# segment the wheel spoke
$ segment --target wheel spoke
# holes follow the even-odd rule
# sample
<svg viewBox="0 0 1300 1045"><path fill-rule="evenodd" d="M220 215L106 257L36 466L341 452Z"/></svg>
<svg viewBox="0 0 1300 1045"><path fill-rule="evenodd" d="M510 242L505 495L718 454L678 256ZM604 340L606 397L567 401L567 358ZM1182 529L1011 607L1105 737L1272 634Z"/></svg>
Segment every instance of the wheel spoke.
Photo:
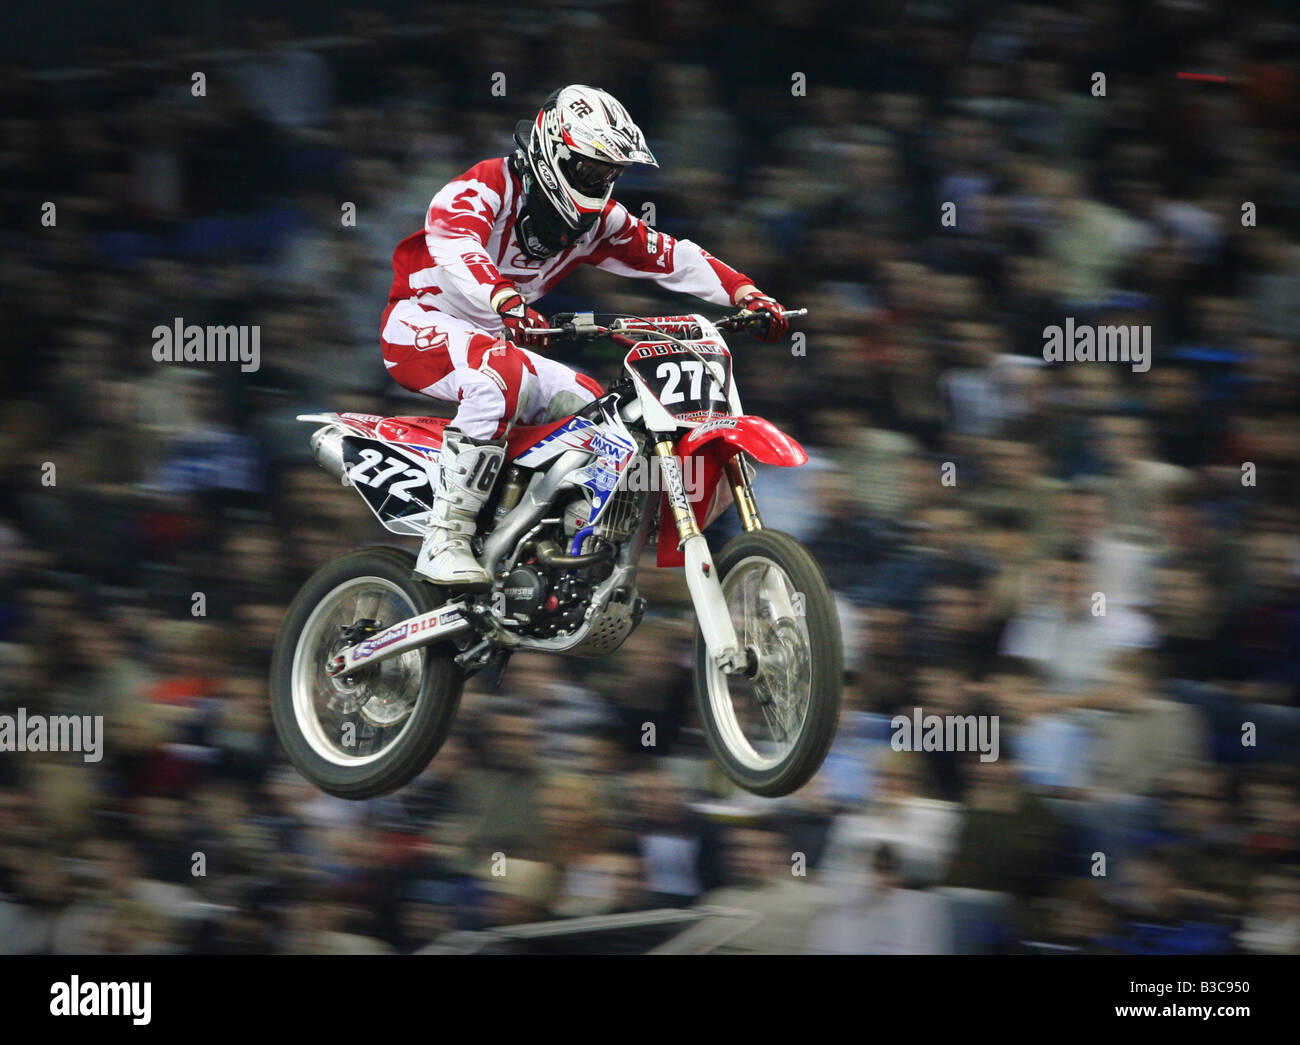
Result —
<svg viewBox="0 0 1300 1045"><path fill-rule="evenodd" d="M795 587L779 563L761 555L735 563L723 581L723 589L738 639L758 657L758 670L753 678L715 671L709 684L715 720L729 749L741 760L759 769L774 765L789 754L803 727L809 703L811 681L807 667L810 663L810 644L805 621L794 612Z"/></svg>
<svg viewBox="0 0 1300 1045"><path fill-rule="evenodd" d="M377 620L381 627L416 614L403 592L391 582L373 576L343 583L320 602L300 633L293 671L293 709L303 737L320 756L338 765L360 765L379 757L400 737L410 720L419 695L424 659L423 651L412 651L397 658L361 668L354 676L330 677L324 669L328 659L349 643L343 629L362 620Z"/></svg>

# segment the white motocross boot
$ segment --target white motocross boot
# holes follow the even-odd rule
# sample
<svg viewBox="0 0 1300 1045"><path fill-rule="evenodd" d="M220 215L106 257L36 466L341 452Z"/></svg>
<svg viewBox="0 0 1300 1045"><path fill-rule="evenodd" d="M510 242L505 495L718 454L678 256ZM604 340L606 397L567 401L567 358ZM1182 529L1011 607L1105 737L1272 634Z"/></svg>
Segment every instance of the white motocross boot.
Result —
<svg viewBox="0 0 1300 1045"><path fill-rule="evenodd" d="M444 429L438 486L430 519L431 527L425 538L415 567L416 573L435 584L477 590L489 588L492 579L474 557L470 542L476 530L476 518L490 494L504 459L505 440L475 440L456 429Z"/></svg>

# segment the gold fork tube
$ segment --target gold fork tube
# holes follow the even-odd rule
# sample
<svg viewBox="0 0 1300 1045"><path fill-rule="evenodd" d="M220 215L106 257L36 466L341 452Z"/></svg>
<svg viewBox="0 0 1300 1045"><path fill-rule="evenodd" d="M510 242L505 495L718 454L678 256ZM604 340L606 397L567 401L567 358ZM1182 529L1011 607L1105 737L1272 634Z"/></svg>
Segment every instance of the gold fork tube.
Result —
<svg viewBox="0 0 1300 1045"><path fill-rule="evenodd" d="M743 452L728 460L725 467L737 509L743 528L747 533L764 529L750 482L743 465Z"/></svg>

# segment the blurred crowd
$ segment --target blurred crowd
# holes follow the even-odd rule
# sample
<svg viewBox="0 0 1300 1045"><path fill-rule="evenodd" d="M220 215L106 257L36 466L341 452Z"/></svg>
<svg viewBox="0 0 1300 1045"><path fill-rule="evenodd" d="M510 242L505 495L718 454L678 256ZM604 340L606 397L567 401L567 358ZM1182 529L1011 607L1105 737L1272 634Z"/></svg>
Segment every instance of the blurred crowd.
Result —
<svg viewBox="0 0 1300 1045"><path fill-rule="evenodd" d="M1300 453L1300 24L1283 2L850 3L768 0L744 16L694 1L589 0L556 7L444 3L232 23L221 38L144 35L70 56L77 70L0 69L5 378L0 403L0 712L104 715L105 756L0 752L0 953L409 953L451 933L578 916L709 905L761 914L722 946L730 951L1219 953L1300 951L1300 546L1296 494ZM601 85L627 104L663 165L620 181L620 200L738 267L789 307L808 307L802 349L734 343L743 402L803 440L813 459L803 470L761 470L756 489L766 523L810 544L839 597L847 664L839 738L816 780L776 803L735 794L711 763L695 721L688 663L693 619L677 572L641 574L651 613L621 651L597 662L517 656L499 689L472 679L453 736L421 778L395 795L358 804L322 796L288 765L270 728L265 677L280 616L300 583L331 556L385 536L363 505L313 465L298 412L438 413L387 380L376 340L395 247L445 180L510 147L510 128L563 82ZM1075 322L1151 326L1152 366L1043 362L1044 328ZM261 368L155 361L153 327L175 322L261 327ZM893 750L890 717L912 711L999 716L1001 756ZM539 306L655 314L684 307L645 284L583 271ZM616 361L598 347L569 361L608 381ZM1223 85L1178 79L1184 69L1226 75Z"/></svg>

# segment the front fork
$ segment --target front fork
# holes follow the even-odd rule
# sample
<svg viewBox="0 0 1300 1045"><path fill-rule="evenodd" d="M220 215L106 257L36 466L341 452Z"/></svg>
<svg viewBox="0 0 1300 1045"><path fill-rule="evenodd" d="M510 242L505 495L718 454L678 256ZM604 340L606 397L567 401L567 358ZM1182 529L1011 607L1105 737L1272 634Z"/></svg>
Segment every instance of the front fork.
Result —
<svg viewBox="0 0 1300 1045"><path fill-rule="evenodd" d="M725 467L728 480L731 486L735 503L744 530L748 532L764 529L757 507L749 477L745 469L743 452L738 453L727 461Z"/></svg>
<svg viewBox="0 0 1300 1045"><path fill-rule="evenodd" d="M746 671L749 657L737 637L706 539L701 532L684 485L681 466L671 440L660 440L654 447L670 509L674 517L685 562L686 579L706 646L713 661L727 673ZM727 461L726 470L742 524L747 532L763 528L740 454Z"/></svg>

